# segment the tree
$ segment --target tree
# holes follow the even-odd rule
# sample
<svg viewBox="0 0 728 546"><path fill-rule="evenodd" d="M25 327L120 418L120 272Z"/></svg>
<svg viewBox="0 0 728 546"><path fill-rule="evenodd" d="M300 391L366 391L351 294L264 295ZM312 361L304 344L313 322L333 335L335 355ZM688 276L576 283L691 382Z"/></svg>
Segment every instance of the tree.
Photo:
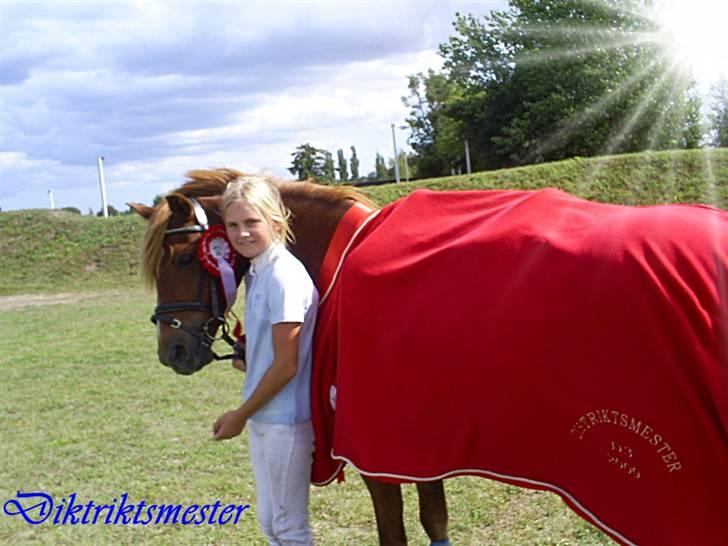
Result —
<svg viewBox="0 0 728 546"><path fill-rule="evenodd" d="M398 167L401 180L407 180L415 176L416 168L411 156L404 151L399 151L397 161L398 159ZM388 172L391 178L395 178L394 161L391 157L388 160Z"/></svg>
<svg viewBox="0 0 728 546"><path fill-rule="evenodd" d="M455 34L439 49L444 61L444 72L410 77L410 96L404 100L410 108L411 145L418 156L417 165L425 175L442 174L459 164L463 141L468 139L474 169L502 167L582 155L636 151L648 148L693 147L700 128L695 119L697 101L691 97L692 82L679 78L664 49L639 37L656 30L654 22L642 13L651 0L615 0L611 2L588 0L509 0L509 11L495 11L481 20L458 14L454 23Z"/></svg>
<svg viewBox="0 0 728 546"><path fill-rule="evenodd" d="M109 217L119 215L119 211L112 205L107 205L107 212ZM95 214L98 218L103 216L103 210L101 210Z"/></svg>
<svg viewBox="0 0 728 546"><path fill-rule="evenodd" d="M344 155L343 149L339 149L337 151L338 169L337 167L339 181L344 182L348 180L347 162Z"/></svg>
<svg viewBox="0 0 728 546"><path fill-rule="evenodd" d="M332 154L327 151L323 151L324 161L323 172L323 176L322 181L329 183L335 182L335 168Z"/></svg>
<svg viewBox="0 0 728 546"><path fill-rule="evenodd" d="M81 215L81 211L77 208L72 206L67 206L69 207L63 207L61 210L69 212L76 214Z"/></svg>
<svg viewBox="0 0 728 546"><path fill-rule="evenodd" d="M717 147L728 147L728 80L721 80L713 86L712 92L711 109L711 114L712 144Z"/></svg>
<svg viewBox="0 0 728 546"><path fill-rule="evenodd" d="M455 108L457 103L455 99L459 93L457 86L444 75L430 70L426 74L420 73L409 77L408 87L411 95L403 98L404 104L410 108L410 117L406 120L412 130L408 142L416 153L411 164L424 176L438 176L449 171L451 167L463 160L463 141L467 126L457 118ZM473 112L459 111L460 117L477 116L477 107Z"/></svg>
<svg viewBox="0 0 728 546"><path fill-rule="evenodd" d="M325 151L317 148L308 143L298 146L292 155L293 157L292 165L288 170L301 181L311 178L323 179L326 177L325 164Z"/></svg>
<svg viewBox="0 0 728 546"><path fill-rule="evenodd" d="M375 171L377 180L385 180L389 178L388 171L384 157L380 154L376 152L375 163Z"/></svg>
<svg viewBox="0 0 728 546"><path fill-rule="evenodd" d="M350 159L351 175L351 179L354 181L358 180L360 176L359 173L359 160L357 156L355 147L353 145L350 147L352 155Z"/></svg>

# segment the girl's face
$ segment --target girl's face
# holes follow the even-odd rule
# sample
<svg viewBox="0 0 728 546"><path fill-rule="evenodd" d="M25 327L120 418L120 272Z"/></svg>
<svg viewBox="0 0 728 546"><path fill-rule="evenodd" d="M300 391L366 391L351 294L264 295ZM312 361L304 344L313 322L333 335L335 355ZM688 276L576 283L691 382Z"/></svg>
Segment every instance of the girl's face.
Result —
<svg viewBox="0 0 728 546"><path fill-rule="evenodd" d="M234 249L245 258L252 259L265 251L276 237L276 232L265 217L253 207L244 202L236 201L228 206L224 216L227 235Z"/></svg>

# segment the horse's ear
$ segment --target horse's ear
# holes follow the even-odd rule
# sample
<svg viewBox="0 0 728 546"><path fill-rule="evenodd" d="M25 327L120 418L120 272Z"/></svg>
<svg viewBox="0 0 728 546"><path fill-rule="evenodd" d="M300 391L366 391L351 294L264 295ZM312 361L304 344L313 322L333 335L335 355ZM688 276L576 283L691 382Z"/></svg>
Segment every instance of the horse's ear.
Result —
<svg viewBox="0 0 728 546"><path fill-rule="evenodd" d="M136 203L127 203L131 210L135 212L144 218L148 220L154 211L154 208L142 204Z"/></svg>
<svg viewBox="0 0 728 546"><path fill-rule="evenodd" d="M217 216L222 221L222 196L218 195L217 196L199 197L198 201L201 205L207 212Z"/></svg>
<svg viewBox="0 0 728 546"><path fill-rule="evenodd" d="M190 215L192 208L190 201L185 197L183 195L174 193L169 193L165 198L172 212L181 216L186 217Z"/></svg>

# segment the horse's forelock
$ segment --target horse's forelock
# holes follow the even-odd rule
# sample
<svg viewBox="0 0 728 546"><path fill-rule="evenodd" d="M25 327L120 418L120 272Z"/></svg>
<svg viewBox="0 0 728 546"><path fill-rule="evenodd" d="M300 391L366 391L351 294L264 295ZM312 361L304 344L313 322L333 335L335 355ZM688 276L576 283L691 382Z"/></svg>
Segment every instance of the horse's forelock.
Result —
<svg viewBox="0 0 728 546"><path fill-rule="evenodd" d="M148 226L143 240L141 262L141 270L142 276L146 284L151 287L155 286L157 276L159 272L164 251L163 243L169 221L172 215L171 210L166 200L164 200L156 206L153 213L150 217Z"/></svg>

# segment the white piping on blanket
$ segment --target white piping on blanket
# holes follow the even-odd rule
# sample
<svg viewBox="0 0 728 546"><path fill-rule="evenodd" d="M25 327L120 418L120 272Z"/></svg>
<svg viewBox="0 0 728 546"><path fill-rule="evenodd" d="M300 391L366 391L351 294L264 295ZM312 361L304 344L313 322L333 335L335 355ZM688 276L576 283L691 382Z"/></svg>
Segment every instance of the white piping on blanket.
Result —
<svg viewBox="0 0 728 546"><path fill-rule="evenodd" d="M479 475L500 480L510 481L549 490L569 499L583 513L588 515L592 522L606 532L619 539L628 546L639 546L598 519L592 512L587 509L571 494L557 486L549 483L522 477L508 475L481 469L460 469L429 477L417 477L387 473L368 472L358 467L351 461L345 457L336 455L332 448L331 455L332 459L342 461L364 476L386 478L417 482L425 482L434 481L461 475Z"/></svg>
<svg viewBox="0 0 728 546"><path fill-rule="evenodd" d="M346 463L344 462L340 462L336 469L326 480L317 482L312 482L313 485L319 486L323 486L327 485L333 481L339 474L344 467Z"/></svg>
<svg viewBox="0 0 728 546"><path fill-rule="evenodd" d="M379 214L380 210L376 210L366 218L359 226L354 233L343 251L329 285L324 294L320 299L319 306L323 305L335 285L337 279L344 260L348 253L353 243L363 228L373 219Z"/></svg>

